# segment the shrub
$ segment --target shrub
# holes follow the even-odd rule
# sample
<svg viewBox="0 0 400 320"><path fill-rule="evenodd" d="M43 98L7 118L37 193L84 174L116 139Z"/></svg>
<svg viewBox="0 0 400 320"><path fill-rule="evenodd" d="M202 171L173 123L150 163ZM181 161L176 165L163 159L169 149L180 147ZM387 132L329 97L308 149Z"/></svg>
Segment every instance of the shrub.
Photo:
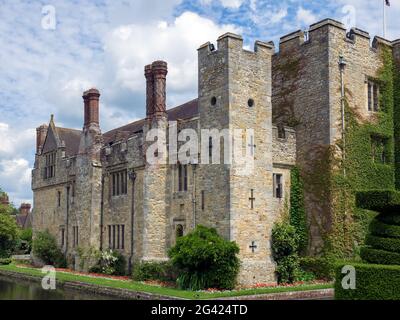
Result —
<svg viewBox="0 0 400 320"><path fill-rule="evenodd" d="M203 226L197 226L196 229L187 235L178 239L176 246L169 250L169 255L173 265L179 271L179 275L177 279L178 286L184 289L199 290L209 288L232 289L235 287L240 265L238 257L239 249L236 243L227 241L220 237L215 229L207 228Z"/></svg>
<svg viewBox="0 0 400 320"><path fill-rule="evenodd" d="M168 261L169 262L144 262L136 264L134 267L132 276L134 280L139 281L155 280L164 281L176 281L177 277L177 270L173 267L172 263Z"/></svg>
<svg viewBox="0 0 400 320"><path fill-rule="evenodd" d="M15 219L11 216L5 213L0 213L0 258L6 258L10 257L16 246L18 238L18 228Z"/></svg>
<svg viewBox="0 0 400 320"><path fill-rule="evenodd" d="M356 270L356 290L348 289L343 289L341 282L344 276L341 272L343 265L339 266L336 271L335 299L342 300L400 300L400 266L375 265L373 264L353 264Z"/></svg>
<svg viewBox="0 0 400 320"><path fill-rule="evenodd" d="M317 279L329 280L333 280L335 276L335 261L333 258L325 257L305 257L300 259L300 266L302 270L313 273Z"/></svg>
<svg viewBox="0 0 400 320"><path fill-rule="evenodd" d="M297 253L298 252L299 238L294 227L286 223L279 223L274 226L272 233L272 249L273 257L277 265L278 283L292 283L296 281L300 273L299 264L299 257Z"/></svg>
<svg viewBox="0 0 400 320"><path fill-rule="evenodd" d="M101 273L109 275L125 275L126 260L122 254L117 251L110 250L102 251L100 255L98 263L94 266L89 269L90 272L97 273Z"/></svg>
<svg viewBox="0 0 400 320"><path fill-rule="evenodd" d="M370 225L370 233L377 236L389 237L400 238L400 226L392 225L381 222L377 217L376 219L374 219Z"/></svg>
<svg viewBox="0 0 400 320"><path fill-rule="evenodd" d="M374 211L381 212L379 213L393 212L397 211L400 207L400 192L393 190L370 190L372 191L358 192L356 195L356 203L357 207Z"/></svg>
<svg viewBox="0 0 400 320"><path fill-rule="evenodd" d="M373 246L374 248L388 251L393 252L400 252L400 239L398 238L389 238L379 237L372 235L368 235L366 239L366 245Z"/></svg>
<svg viewBox="0 0 400 320"><path fill-rule="evenodd" d="M8 258L0 258L0 265L8 265L12 263L12 259Z"/></svg>
<svg viewBox="0 0 400 320"><path fill-rule="evenodd" d="M393 265L400 265L400 254L383 250L376 249L369 247L362 247L361 250L360 254L363 260L370 263L374 264Z"/></svg>
<svg viewBox="0 0 400 320"><path fill-rule="evenodd" d="M35 237L33 241L33 253L45 263L49 265L53 265L56 267L66 267L66 262L63 254L59 248L56 241L55 237L47 231L39 232Z"/></svg>
<svg viewBox="0 0 400 320"><path fill-rule="evenodd" d="M19 237L20 241L20 245L19 249L25 253L28 254L31 252L32 246L32 229L30 228L26 229L24 229L20 231Z"/></svg>

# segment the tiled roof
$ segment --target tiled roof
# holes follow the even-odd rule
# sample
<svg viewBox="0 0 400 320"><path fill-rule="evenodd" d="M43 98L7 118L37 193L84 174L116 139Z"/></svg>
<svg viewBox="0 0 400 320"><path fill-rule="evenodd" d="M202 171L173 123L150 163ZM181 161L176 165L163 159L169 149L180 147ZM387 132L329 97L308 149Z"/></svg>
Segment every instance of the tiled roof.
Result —
<svg viewBox="0 0 400 320"><path fill-rule="evenodd" d="M103 134L104 141L105 145L115 141L126 139L136 132L142 131L145 120L144 118L121 127L114 129ZM78 154L80 141L81 131L73 129L61 128L57 127L56 129L60 140L65 142L67 156L73 156ZM198 100L195 99L180 106L167 110L168 118L169 121L183 120L192 118L198 115Z"/></svg>
<svg viewBox="0 0 400 320"><path fill-rule="evenodd" d="M142 130L145 123L145 119L142 119L112 130L103 134L104 142L105 144L127 138L133 134ZM167 110L168 118L169 121L175 121L179 119L183 120L192 118L198 115L198 101L199 100L195 99L180 106Z"/></svg>
<svg viewBox="0 0 400 320"><path fill-rule="evenodd" d="M66 150L66 156L73 156L77 154L78 154L80 142L81 132L80 130L61 128L57 127L56 129L60 140L65 142Z"/></svg>

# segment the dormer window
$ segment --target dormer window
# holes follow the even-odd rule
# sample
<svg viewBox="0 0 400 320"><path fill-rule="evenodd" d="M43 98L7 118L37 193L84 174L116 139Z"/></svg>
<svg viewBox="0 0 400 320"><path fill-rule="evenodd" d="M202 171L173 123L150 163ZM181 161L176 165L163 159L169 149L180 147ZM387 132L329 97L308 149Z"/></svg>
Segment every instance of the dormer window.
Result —
<svg viewBox="0 0 400 320"><path fill-rule="evenodd" d="M55 177L56 169L56 152L51 152L46 154L45 155L45 162L44 175L44 179L49 179Z"/></svg>
<svg viewBox="0 0 400 320"><path fill-rule="evenodd" d="M373 112L378 112L379 110L379 85L376 81L370 80L368 80L368 111Z"/></svg>

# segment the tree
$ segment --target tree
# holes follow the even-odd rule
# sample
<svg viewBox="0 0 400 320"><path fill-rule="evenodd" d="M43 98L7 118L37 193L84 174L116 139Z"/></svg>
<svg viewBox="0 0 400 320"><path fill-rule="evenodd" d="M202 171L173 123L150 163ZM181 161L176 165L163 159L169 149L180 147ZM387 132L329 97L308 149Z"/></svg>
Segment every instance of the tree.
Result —
<svg viewBox="0 0 400 320"><path fill-rule="evenodd" d="M15 248L18 239L19 233L19 229L14 218L7 213L7 210L2 210L0 213L0 258L6 258L10 256Z"/></svg>

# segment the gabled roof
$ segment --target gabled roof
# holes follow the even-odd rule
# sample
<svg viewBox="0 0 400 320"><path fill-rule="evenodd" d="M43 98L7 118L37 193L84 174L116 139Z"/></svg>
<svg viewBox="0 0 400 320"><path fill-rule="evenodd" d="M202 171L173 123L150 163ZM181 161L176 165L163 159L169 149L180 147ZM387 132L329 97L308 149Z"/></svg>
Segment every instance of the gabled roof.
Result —
<svg viewBox="0 0 400 320"><path fill-rule="evenodd" d="M104 142L106 144L123 139L127 138L133 134L142 130L145 123L145 119L142 119L112 130L103 134ZM172 121L188 119L198 116L198 101L199 100L195 99L184 104L180 106L167 110L168 118L169 121Z"/></svg>
<svg viewBox="0 0 400 320"><path fill-rule="evenodd" d="M81 136L82 131L68 128L55 127L52 116L48 130L46 140L43 149L43 153L46 153L56 149L58 146L59 148L64 141L66 150L66 156L73 156L78 155ZM124 140L128 138L135 133L142 131L145 123L145 119L141 119L121 127L114 129L103 134L104 143L107 144L117 141ZM169 121L183 120L192 118L198 116L198 100L196 99L177 107L167 110L168 118Z"/></svg>

